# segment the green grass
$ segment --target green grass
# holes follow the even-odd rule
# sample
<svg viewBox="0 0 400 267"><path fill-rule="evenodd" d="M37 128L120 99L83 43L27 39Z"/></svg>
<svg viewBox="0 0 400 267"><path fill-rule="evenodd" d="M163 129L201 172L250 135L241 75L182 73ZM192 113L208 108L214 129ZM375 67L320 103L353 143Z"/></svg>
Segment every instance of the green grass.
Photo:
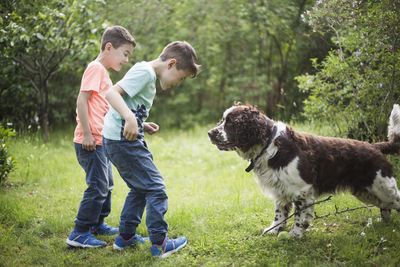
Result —
<svg viewBox="0 0 400 267"><path fill-rule="evenodd" d="M315 220L302 240L279 241L276 236L260 236L264 228L268 226L273 218L273 202L263 196L251 173L246 173L247 162L243 161L233 152L221 152L208 142L207 127L200 127L189 131L162 131L158 134L146 137L156 163L166 182L169 199L169 209L166 215L170 237L186 236L189 241L186 248L166 259L153 259L150 253L148 244L118 252L112 249L113 237L100 237L109 244L105 249L69 249L64 242L73 226L73 222L86 185L83 171L77 162L72 142L72 130L53 133L51 142L44 144L35 136L19 136L12 141L11 150L17 161L17 170L10 174L7 186L0 191L0 266L156 266L160 265L167 266L395 266L400 264L399 248L400 232L400 214L394 212L390 223L381 222L378 208L359 210ZM114 169L115 188L113 192L112 212L105 222L116 227L127 191L127 187ZM341 209L364 205L349 194L338 194L329 201L316 206L317 215L335 212L335 205ZM326 128L314 128L309 125L296 125L297 129L330 136ZM139 234L147 236L144 220L137 230ZM396 173L400 172L397 160Z"/></svg>

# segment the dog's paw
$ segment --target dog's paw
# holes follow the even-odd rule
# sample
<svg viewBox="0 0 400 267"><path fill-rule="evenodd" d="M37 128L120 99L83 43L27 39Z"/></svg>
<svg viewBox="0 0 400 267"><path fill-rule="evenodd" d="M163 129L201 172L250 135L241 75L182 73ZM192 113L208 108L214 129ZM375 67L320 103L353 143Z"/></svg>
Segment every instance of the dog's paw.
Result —
<svg viewBox="0 0 400 267"><path fill-rule="evenodd" d="M276 235L280 234L278 233L283 230L281 227L277 227L273 228L273 226L271 226L266 228L265 228L262 234L264 235L265 234Z"/></svg>
<svg viewBox="0 0 400 267"><path fill-rule="evenodd" d="M299 228L292 228L292 229L289 233L292 237L297 238L299 239L303 237L303 229Z"/></svg>

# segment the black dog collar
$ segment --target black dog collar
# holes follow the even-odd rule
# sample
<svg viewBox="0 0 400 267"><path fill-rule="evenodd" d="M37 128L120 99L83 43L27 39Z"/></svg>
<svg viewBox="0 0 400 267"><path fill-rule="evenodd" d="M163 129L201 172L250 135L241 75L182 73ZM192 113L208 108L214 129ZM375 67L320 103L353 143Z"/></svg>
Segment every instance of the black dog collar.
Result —
<svg viewBox="0 0 400 267"><path fill-rule="evenodd" d="M244 170L247 172L251 172L249 171L253 170L255 162L257 161L269 146L271 143L276 134L277 130L277 128L275 125L272 130L272 131L271 135L266 144L260 153L254 160L252 159L249 166Z"/></svg>

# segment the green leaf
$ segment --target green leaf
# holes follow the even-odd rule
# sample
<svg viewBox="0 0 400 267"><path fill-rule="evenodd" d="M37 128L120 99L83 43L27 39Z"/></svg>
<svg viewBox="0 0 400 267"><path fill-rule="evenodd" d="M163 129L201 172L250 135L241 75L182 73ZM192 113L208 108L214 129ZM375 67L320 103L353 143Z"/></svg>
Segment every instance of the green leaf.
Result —
<svg viewBox="0 0 400 267"><path fill-rule="evenodd" d="M38 16L41 20L44 20L48 17L46 15L40 12L39 11Z"/></svg>
<svg viewBox="0 0 400 267"><path fill-rule="evenodd" d="M38 39L43 40L46 38L40 33L35 33L34 36L36 36Z"/></svg>

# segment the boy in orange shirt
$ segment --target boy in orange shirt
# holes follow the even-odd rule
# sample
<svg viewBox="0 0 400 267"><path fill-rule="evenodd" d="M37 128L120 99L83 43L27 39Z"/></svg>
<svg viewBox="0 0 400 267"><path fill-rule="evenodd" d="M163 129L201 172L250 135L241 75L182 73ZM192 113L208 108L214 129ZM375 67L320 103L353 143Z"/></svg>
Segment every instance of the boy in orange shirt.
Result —
<svg viewBox="0 0 400 267"><path fill-rule="evenodd" d="M122 26L114 26L106 29L102 37L101 46L101 51L97 58L89 64L84 73L82 78L80 91L77 100L77 125L74 135L74 142L76 154L79 163L86 173L86 182L88 187L85 191L76 217L74 230L70 234L66 241L69 246L76 247L102 247L107 246L105 242L96 239L92 234L115 234L119 232L117 228L107 226L104 222L104 218L109 215L111 208L111 190L113 186L112 166L110 161L105 156L102 144L102 131L104 124L104 116L107 112L109 108L108 104L105 98L105 92L113 85L108 73L109 68L119 71L123 65L127 63L130 55L137 44L131 34Z"/></svg>

